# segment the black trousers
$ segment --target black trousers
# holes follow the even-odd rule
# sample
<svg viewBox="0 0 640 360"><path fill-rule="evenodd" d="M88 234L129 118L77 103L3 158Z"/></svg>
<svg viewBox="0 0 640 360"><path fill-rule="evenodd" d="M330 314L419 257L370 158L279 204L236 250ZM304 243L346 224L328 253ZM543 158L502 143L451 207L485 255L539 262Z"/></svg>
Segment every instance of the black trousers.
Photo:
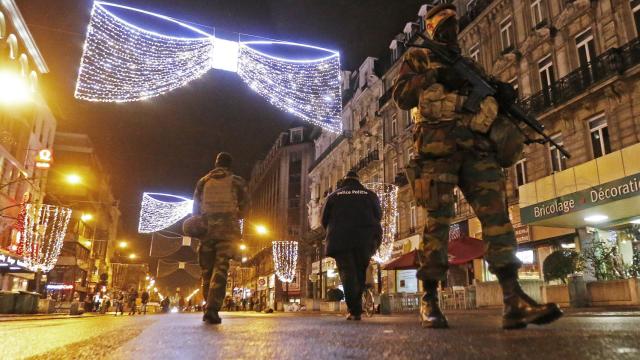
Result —
<svg viewBox="0 0 640 360"><path fill-rule="evenodd" d="M362 312L362 295L365 288L366 272L371 256L367 251L354 249L352 250L339 253L334 256L337 264L340 277L344 289L347 306L351 315L360 315Z"/></svg>

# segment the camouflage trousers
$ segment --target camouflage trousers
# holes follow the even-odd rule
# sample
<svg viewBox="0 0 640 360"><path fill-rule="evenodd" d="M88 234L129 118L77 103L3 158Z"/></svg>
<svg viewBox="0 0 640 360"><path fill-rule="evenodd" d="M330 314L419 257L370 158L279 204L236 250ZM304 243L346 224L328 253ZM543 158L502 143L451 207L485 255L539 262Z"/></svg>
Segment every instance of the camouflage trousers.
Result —
<svg viewBox="0 0 640 360"><path fill-rule="evenodd" d="M425 139L420 143L423 157L420 177L431 179L428 191L429 200L421 204L427 211L427 221L423 234L423 242L424 252L421 257L421 265L417 275L421 280L445 280L448 267L448 245L450 224L454 216L454 187L459 187L481 223L485 252L485 259L488 263L492 272L505 267L520 266L520 262L516 256L517 244L514 231L508 213L505 190L506 180L502 168L498 163L485 138L458 124L451 127L436 130L435 138ZM439 136L438 131L446 132Z"/></svg>
<svg viewBox="0 0 640 360"><path fill-rule="evenodd" d="M206 312L216 312L220 311L225 297L227 280L230 260L235 256L237 243L234 241L239 238L239 232L237 221L231 217L207 216L208 227L208 231L205 237L201 241L198 251L198 259L202 274L202 293L206 300Z"/></svg>

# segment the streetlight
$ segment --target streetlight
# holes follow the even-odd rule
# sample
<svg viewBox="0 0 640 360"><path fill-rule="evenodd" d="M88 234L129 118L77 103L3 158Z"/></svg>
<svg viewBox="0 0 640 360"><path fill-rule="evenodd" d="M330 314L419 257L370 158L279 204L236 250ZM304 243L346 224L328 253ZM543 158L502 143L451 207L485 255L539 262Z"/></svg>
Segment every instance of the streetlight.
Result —
<svg viewBox="0 0 640 360"><path fill-rule="evenodd" d="M0 103L10 105L22 104L32 100L31 90L25 78L18 74L6 71L0 72Z"/></svg>
<svg viewBox="0 0 640 360"><path fill-rule="evenodd" d="M93 215L89 213L85 213L81 215L81 219L83 222L87 222L93 219Z"/></svg>
<svg viewBox="0 0 640 360"><path fill-rule="evenodd" d="M127 248L128 245L126 241L120 241L118 245L119 247L123 249L126 248Z"/></svg>
<svg viewBox="0 0 640 360"><path fill-rule="evenodd" d="M256 225L255 227L256 233L260 235L264 235L268 234L268 230L266 226L262 225Z"/></svg>
<svg viewBox="0 0 640 360"><path fill-rule="evenodd" d="M240 244L239 248L243 251L247 249L247 246L244 244Z"/></svg>
<svg viewBox="0 0 640 360"><path fill-rule="evenodd" d="M81 176L75 173L74 173L66 175L66 182L72 185L77 185L81 183L82 181L82 180Z"/></svg>
<svg viewBox="0 0 640 360"><path fill-rule="evenodd" d="M131 254L127 257L132 260L137 258L137 255L132 253L133 254Z"/></svg>

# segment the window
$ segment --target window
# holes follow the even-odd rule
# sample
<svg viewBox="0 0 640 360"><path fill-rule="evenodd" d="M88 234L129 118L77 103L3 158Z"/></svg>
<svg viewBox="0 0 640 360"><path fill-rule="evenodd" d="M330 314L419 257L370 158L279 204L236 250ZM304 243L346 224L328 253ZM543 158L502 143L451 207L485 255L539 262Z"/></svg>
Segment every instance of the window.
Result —
<svg viewBox="0 0 640 360"><path fill-rule="evenodd" d="M479 62L479 57L480 49L479 44L474 44L469 50L469 57L475 61L475 62Z"/></svg>
<svg viewBox="0 0 640 360"><path fill-rule="evenodd" d="M516 178L516 186L521 186L527 183L526 168L526 159L522 159L515 164Z"/></svg>
<svg viewBox="0 0 640 360"><path fill-rule="evenodd" d="M417 219L416 204L413 202L411 202L410 207L410 232L414 233L417 226Z"/></svg>
<svg viewBox="0 0 640 360"><path fill-rule="evenodd" d="M640 0L632 0L631 4L637 33L637 35L640 35Z"/></svg>
<svg viewBox="0 0 640 360"><path fill-rule="evenodd" d="M396 159L394 159L392 165L393 177L397 176L398 172L398 164Z"/></svg>
<svg viewBox="0 0 640 360"><path fill-rule="evenodd" d="M550 55L540 61L538 65L539 66L539 70L541 85L542 89L546 89L550 87L554 81L554 74L553 63Z"/></svg>
<svg viewBox="0 0 640 360"><path fill-rule="evenodd" d="M535 27L543 21L542 9L541 0L533 0L531 3L531 10L532 22Z"/></svg>
<svg viewBox="0 0 640 360"><path fill-rule="evenodd" d="M500 23L501 43L503 51L511 49L513 45L512 37L513 27L510 15L504 20Z"/></svg>
<svg viewBox="0 0 640 360"><path fill-rule="evenodd" d="M398 132L397 125L397 116L395 113L392 117L391 126L391 136L393 137L397 136Z"/></svg>
<svg viewBox="0 0 640 360"><path fill-rule="evenodd" d="M577 51L578 55L579 65L581 67L587 67L596 56L595 51L594 39L592 34L591 27L581 33L575 37Z"/></svg>
<svg viewBox="0 0 640 360"><path fill-rule="evenodd" d="M467 0L467 2L466 6L467 12L474 8L476 5L476 0Z"/></svg>
<svg viewBox="0 0 640 360"><path fill-rule="evenodd" d="M406 156L405 161L405 165L408 165L413 154L413 147L408 147L405 152Z"/></svg>
<svg viewBox="0 0 640 360"><path fill-rule="evenodd" d="M303 141L303 129L301 128L294 128L296 129L291 129L290 134L290 139L291 143L299 143Z"/></svg>
<svg viewBox="0 0 640 360"><path fill-rule="evenodd" d="M549 149L552 167L552 172L558 172L567 169L566 162L566 158L559 150L555 145L550 145ZM558 145L562 146L563 142L561 134L558 134L551 137L551 139L555 141Z"/></svg>
<svg viewBox="0 0 640 360"><path fill-rule="evenodd" d="M590 135L594 157L594 158L598 158L602 156L611 152L610 141L608 131L608 127L607 122L605 116L601 114L593 118L588 121L590 131Z"/></svg>
<svg viewBox="0 0 640 360"><path fill-rule="evenodd" d="M419 119L420 114L418 108L416 107L410 110L408 116L409 114L409 119L408 121L409 125L413 124L418 123L420 118Z"/></svg>

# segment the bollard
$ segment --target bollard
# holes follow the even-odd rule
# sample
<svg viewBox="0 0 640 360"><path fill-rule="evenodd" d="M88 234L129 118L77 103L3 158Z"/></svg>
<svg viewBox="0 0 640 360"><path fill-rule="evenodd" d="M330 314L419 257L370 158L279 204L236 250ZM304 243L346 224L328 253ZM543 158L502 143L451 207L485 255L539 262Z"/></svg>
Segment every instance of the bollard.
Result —
<svg viewBox="0 0 640 360"><path fill-rule="evenodd" d="M570 303L570 307L587 307L590 305L590 301L589 294L587 288L586 282L582 275L570 275L568 278L568 284Z"/></svg>
<svg viewBox="0 0 640 360"><path fill-rule="evenodd" d="M385 293L384 293L380 295L380 314L385 315L389 315L392 313L391 304L391 300L389 295Z"/></svg>

